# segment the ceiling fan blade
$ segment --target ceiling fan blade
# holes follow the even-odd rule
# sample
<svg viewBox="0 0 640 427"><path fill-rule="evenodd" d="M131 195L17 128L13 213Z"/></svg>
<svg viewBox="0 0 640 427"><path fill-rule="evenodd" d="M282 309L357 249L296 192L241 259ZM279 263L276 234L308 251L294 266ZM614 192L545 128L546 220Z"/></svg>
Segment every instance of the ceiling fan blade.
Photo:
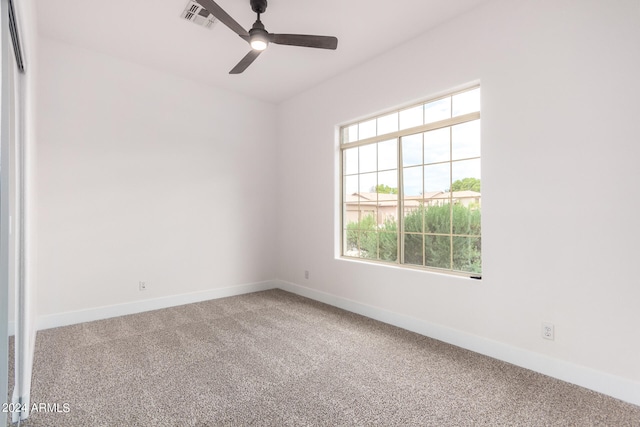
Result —
<svg viewBox="0 0 640 427"><path fill-rule="evenodd" d="M335 50L337 48L338 40L336 37L328 36L308 35L292 34L270 34L270 41L277 44L287 45L316 48L329 49Z"/></svg>
<svg viewBox="0 0 640 427"><path fill-rule="evenodd" d="M217 4L212 0L196 0L201 6L212 14L216 18L240 36L242 37L244 36L248 37L249 33L236 21L229 15Z"/></svg>
<svg viewBox="0 0 640 427"><path fill-rule="evenodd" d="M262 51L255 50L251 50L228 74L240 74L259 56Z"/></svg>

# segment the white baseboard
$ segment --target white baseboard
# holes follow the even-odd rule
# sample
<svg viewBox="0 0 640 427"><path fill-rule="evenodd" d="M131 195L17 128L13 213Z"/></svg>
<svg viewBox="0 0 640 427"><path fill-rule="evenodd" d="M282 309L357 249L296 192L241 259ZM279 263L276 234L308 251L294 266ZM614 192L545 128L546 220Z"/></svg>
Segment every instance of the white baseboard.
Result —
<svg viewBox="0 0 640 427"><path fill-rule="evenodd" d="M9 321L8 324L8 336L14 336L15 334L15 322L13 321Z"/></svg>
<svg viewBox="0 0 640 427"><path fill-rule="evenodd" d="M510 345L418 319L312 289L288 282L276 281L274 287L343 309L463 348L537 372L570 383L593 390L636 405L640 405L640 383L621 377L606 373Z"/></svg>
<svg viewBox="0 0 640 427"><path fill-rule="evenodd" d="M37 329L41 330L115 317L187 304L266 290L276 288L276 283L272 281L260 282L214 289L198 292L168 296L131 302L115 305L98 307L38 317ZM9 327L12 332L12 321Z"/></svg>

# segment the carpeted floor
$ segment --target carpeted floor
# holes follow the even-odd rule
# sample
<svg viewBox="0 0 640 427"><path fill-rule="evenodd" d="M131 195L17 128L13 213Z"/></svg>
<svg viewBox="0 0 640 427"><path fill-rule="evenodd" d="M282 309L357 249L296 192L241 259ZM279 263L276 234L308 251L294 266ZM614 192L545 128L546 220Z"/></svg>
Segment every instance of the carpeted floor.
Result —
<svg viewBox="0 0 640 427"><path fill-rule="evenodd" d="M305 426L322 425L341 426L640 426L640 407L388 325L279 290L273 290L37 332L32 402L56 404L62 412L35 412L22 426L207 426L232 425Z"/></svg>

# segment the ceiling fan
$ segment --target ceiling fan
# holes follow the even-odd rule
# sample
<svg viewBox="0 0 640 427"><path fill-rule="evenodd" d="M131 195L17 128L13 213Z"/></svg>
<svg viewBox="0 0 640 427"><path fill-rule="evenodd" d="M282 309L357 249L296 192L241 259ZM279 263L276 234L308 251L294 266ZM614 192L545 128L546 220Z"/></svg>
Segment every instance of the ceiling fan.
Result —
<svg viewBox="0 0 640 427"><path fill-rule="evenodd" d="M237 74L241 73L259 56L262 51L266 49L269 43L296 46L318 48L336 50L338 41L336 37L327 36L292 34L275 34L267 32L260 19L260 15L266 11L267 4L267 0L250 0L251 8L257 15L257 20L248 32L229 15L216 3L212 0L196 0L203 8L207 10L216 18L249 43L252 49L230 72L230 74Z"/></svg>

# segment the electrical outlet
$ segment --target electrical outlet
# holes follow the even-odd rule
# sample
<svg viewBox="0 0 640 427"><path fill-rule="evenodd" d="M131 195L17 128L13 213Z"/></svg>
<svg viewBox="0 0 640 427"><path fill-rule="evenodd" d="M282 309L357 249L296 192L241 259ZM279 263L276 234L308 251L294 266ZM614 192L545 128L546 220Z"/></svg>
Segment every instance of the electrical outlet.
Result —
<svg viewBox="0 0 640 427"><path fill-rule="evenodd" d="M306 270L305 269L304 274L305 279L309 279L309 272L310 271Z"/></svg>
<svg viewBox="0 0 640 427"><path fill-rule="evenodd" d="M554 324L547 322L543 322L542 325L542 338L550 340L554 340Z"/></svg>
<svg viewBox="0 0 640 427"><path fill-rule="evenodd" d="M139 281L139 290L142 291L146 290L147 286L147 282L143 281Z"/></svg>

